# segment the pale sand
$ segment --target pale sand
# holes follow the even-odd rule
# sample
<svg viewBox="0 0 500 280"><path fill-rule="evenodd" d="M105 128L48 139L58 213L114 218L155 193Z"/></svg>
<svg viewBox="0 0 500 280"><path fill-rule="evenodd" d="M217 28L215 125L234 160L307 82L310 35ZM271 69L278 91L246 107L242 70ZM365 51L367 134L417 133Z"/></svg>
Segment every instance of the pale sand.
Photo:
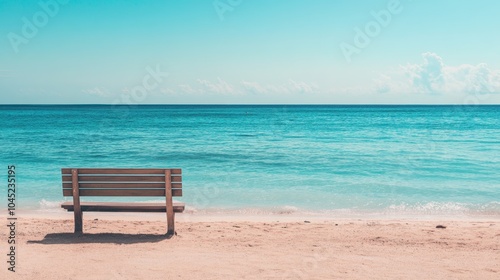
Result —
<svg viewBox="0 0 500 280"><path fill-rule="evenodd" d="M84 213L84 237L74 237L72 213L59 213L44 216L18 216L17 227L17 261L15 274L7 271L7 230L1 230L1 279L500 279L500 220L459 221L371 220L348 219L328 220L310 219L310 224L296 217L269 216L243 221L233 218L222 221L202 216L181 214L176 224L177 236L164 240L165 224L164 214L139 214L122 216L118 214ZM445 225L447 229L436 229L437 224ZM6 216L2 215L1 219L7 224Z"/></svg>

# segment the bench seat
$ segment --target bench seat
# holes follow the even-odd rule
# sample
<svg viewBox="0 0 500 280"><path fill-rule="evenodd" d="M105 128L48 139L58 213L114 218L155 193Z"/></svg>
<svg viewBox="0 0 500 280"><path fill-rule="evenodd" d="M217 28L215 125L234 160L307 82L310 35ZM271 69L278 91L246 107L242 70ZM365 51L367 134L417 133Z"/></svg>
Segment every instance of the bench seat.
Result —
<svg viewBox="0 0 500 280"><path fill-rule="evenodd" d="M166 213L166 208L165 203L148 203L108 202L80 202L82 212L83 211L89 211L112 212L161 212ZM181 213L185 210L185 204L183 203L173 202L173 208L174 212ZM69 211L74 211L73 202L66 202L61 204L61 207Z"/></svg>

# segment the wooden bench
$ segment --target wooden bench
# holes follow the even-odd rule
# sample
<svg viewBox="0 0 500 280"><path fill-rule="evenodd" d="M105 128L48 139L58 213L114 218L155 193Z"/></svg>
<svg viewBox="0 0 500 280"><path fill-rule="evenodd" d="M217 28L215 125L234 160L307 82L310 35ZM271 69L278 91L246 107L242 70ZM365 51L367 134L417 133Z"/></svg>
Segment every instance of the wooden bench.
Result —
<svg viewBox="0 0 500 280"><path fill-rule="evenodd" d="M135 169L113 168L62 168L62 178L63 196L73 196L73 202L66 202L61 205L62 208L74 212L75 233L82 233L82 211L134 212L166 212L167 220L167 236L171 237L175 234L174 223L175 212L183 212L185 207L184 203L173 203L172 196L182 196L182 180L181 169ZM86 202L80 201L80 196L114 196L127 197L131 196L135 197L142 196L160 196L165 197L165 203L141 203L133 202L129 203L107 202Z"/></svg>

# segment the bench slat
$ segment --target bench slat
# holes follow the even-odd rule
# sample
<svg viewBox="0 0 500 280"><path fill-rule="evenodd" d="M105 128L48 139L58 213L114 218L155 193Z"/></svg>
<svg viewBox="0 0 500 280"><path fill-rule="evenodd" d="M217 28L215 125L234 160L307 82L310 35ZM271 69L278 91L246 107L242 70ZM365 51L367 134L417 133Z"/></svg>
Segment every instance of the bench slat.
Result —
<svg viewBox="0 0 500 280"><path fill-rule="evenodd" d="M116 168L76 168L79 170L79 174L156 174L163 175L166 169L148 169L144 168L140 169ZM182 170L178 168L173 168L175 169L170 169L172 175L178 175L182 174ZM71 175L71 168L62 168L62 174L66 174Z"/></svg>
<svg viewBox="0 0 500 280"><path fill-rule="evenodd" d="M78 176L78 182L102 182L106 181L115 182L165 182L164 176ZM171 176L171 182L182 182L182 177L178 176ZM72 177L70 176L62 176L62 182L72 182Z"/></svg>
<svg viewBox="0 0 500 280"><path fill-rule="evenodd" d="M82 211L101 211L124 212L166 212L166 203L129 203L107 202L81 202L81 207ZM185 208L185 203L179 203L173 202L173 208L174 212L183 212ZM73 202L66 202L61 205L61 207L69 211L74 211Z"/></svg>
<svg viewBox="0 0 500 280"><path fill-rule="evenodd" d="M81 197L82 196L165 196L165 189L107 189L109 190L103 189L80 189L79 193ZM182 196L182 189L172 189L172 196ZM72 189L63 189L63 196L73 196Z"/></svg>
<svg viewBox="0 0 500 280"><path fill-rule="evenodd" d="M111 188L128 189L126 188L133 189L139 189L143 188L148 189L164 189L166 184L162 183L108 183L104 182L102 183L79 183L79 187L83 189L94 189ZM172 189L178 189L182 188L182 183L172 183ZM63 183L63 189L69 189L72 187L71 183Z"/></svg>

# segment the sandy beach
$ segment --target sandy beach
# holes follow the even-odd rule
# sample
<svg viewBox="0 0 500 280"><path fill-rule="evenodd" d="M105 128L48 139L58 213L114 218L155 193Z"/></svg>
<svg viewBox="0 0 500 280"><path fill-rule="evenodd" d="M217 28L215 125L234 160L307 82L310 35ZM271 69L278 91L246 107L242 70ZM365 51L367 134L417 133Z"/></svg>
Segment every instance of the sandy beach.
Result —
<svg viewBox="0 0 500 280"><path fill-rule="evenodd" d="M179 215L176 225L177 236L170 239L164 239L165 219L162 214L138 214L122 216L99 213L84 213L84 236L78 237L73 234L72 213L58 213L47 215L20 215L17 220L16 235L16 273L7 271L6 254L8 243L2 241L2 279L498 279L500 275L500 220L465 220L461 221L445 220L375 220L353 219L324 220L282 216L267 216L260 219L208 217L192 215ZM2 240L8 240L8 230L2 230ZM439 224L447 228L436 228ZM1 216L5 223L7 216Z"/></svg>

